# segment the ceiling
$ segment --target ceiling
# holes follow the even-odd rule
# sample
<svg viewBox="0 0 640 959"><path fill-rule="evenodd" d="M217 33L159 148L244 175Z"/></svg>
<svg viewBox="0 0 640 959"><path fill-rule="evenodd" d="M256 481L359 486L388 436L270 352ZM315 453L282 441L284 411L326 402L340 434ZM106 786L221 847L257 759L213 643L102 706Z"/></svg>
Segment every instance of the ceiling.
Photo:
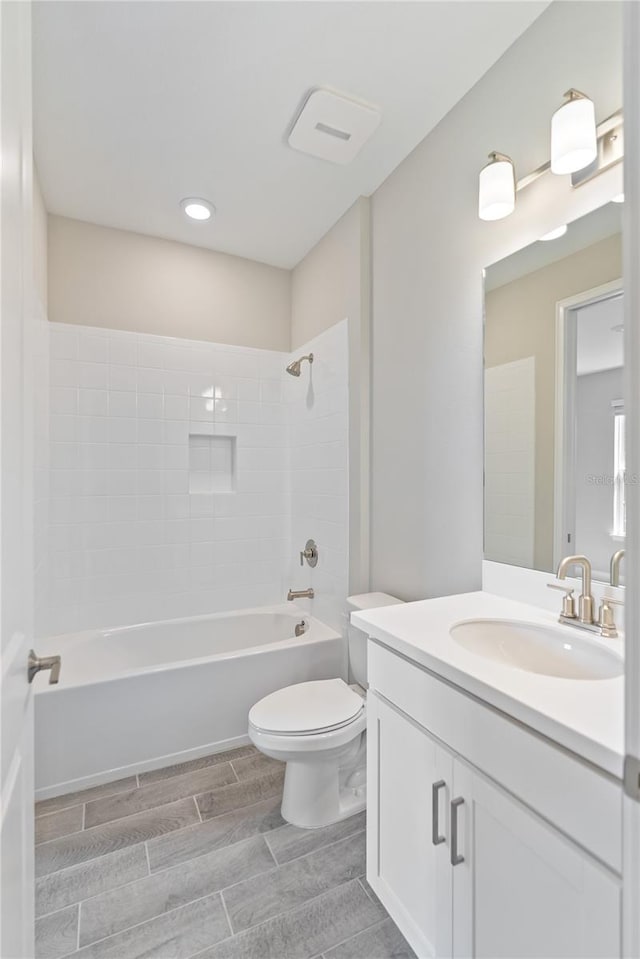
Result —
<svg viewBox="0 0 640 959"><path fill-rule="evenodd" d="M206 247L289 268L295 265L359 196L371 193L547 6L547 2L308 2L67 2L34 2L34 112L36 161L48 211L57 214ZM379 107L383 122L351 165L337 166L288 148L287 135L310 89L328 86ZM178 204L187 195L208 198L218 213L209 223L188 222Z"/></svg>
<svg viewBox="0 0 640 959"><path fill-rule="evenodd" d="M620 294L579 309L577 313L577 375L583 375L624 366L624 343L623 328L624 318L623 295Z"/></svg>

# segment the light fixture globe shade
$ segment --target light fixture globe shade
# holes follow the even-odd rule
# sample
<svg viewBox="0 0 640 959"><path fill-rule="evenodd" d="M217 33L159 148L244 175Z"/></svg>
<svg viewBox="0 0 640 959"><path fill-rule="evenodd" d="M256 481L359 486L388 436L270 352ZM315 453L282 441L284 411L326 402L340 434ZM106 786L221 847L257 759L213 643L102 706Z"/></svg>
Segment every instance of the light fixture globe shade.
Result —
<svg viewBox="0 0 640 959"><path fill-rule="evenodd" d="M588 98L581 95L569 94L571 98L553 114L551 124L551 171L555 174L561 175L574 173L590 165L597 158L597 138L594 102Z"/></svg>
<svg viewBox="0 0 640 959"><path fill-rule="evenodd" d="M513 163L509 158L499 154L494 154L490 162L481 171L479 177L479 218L488 221L499 220L511 214L515 208L515 173Z"/></svg>

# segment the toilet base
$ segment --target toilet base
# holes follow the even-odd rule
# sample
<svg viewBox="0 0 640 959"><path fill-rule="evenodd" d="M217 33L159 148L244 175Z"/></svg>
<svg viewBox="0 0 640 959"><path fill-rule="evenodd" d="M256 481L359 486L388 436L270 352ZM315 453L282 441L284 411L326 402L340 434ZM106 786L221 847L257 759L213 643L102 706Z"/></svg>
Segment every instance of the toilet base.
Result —
<svg viewBox="0 0 640 959"><path fill-rule="evenodd" d="M286 768L281 814L286 821L295 826L309 829L320 828L345 819L364 810L366 806L365 757L366 749L365 740L367 734L363 733L349 751L349 755L338 765L335 755L328 761L319 761L316 756L313 761L289 759Z"/></svg>

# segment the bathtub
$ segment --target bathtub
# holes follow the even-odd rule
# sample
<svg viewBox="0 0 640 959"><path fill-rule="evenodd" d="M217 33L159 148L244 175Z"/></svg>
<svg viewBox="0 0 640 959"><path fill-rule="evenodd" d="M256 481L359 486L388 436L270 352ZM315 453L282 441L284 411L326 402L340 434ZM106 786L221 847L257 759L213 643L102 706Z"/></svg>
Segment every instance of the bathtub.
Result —
<svg viewBox="0 0 640 959"><path fill-rule="evenodd" d="M309 680L346 676L346 643L339 633L294 607L287 605L50 637L37 642L38 655L61 654L62 666L59 685L49 687L47 672L35 677L35 758L37 799L42 799L248 743L247 714L257 700L282 686ZM296 638L295 625L304 619L309 629Z"/></svg>

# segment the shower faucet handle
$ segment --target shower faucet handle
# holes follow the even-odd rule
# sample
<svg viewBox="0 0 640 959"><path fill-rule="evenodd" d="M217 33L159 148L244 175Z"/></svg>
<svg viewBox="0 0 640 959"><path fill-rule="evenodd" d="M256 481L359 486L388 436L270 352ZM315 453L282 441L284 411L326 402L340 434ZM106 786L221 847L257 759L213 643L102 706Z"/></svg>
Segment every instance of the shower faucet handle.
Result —
<svg viewBox="0 0 640 959"><path fill-rule="evenodd" d="M315 568L318 562L318 551L317 546L313 539L309 539L306 543L304 550L300 551L300 566L303 567L305 559L311 568Z"/></svg>

